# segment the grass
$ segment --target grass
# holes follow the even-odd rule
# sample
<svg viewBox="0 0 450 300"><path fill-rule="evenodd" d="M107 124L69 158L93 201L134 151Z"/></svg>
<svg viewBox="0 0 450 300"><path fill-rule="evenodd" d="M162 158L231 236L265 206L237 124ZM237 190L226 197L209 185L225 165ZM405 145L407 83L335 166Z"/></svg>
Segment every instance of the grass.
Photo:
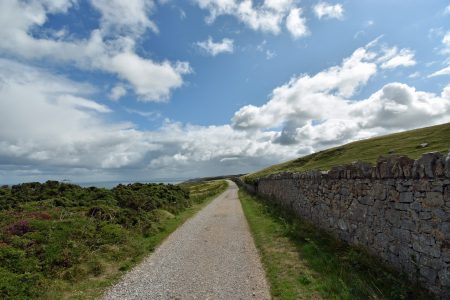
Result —
<svg viewBox="0 0 450 300"><path fill-rule="evenodd" d="M218 181L198 182L191 184L181 184L181 186L190 191L190 197L193 202L192 206L186 209L177 215L165 219L159 226L159 231L155 234L145 238L141 238L136 242L143 251L131 258L121 262L115 261L109 263L107 272L102 277L90 277L78 282L72 286L68 286L66 282L60 286L59 295L54 293L54 291L47 295L48 299L98 299L108 287L119 281L126 272L138 264L173 232L181 225L207 205L218 195L225 191L228 185L224 179Z"/></svg>
<svg viewBox="0 0 450 300"><path fill-rule="evenodd" d="M241 189L239 195L242 205L256 244L261 256L270 286L273 299L410 299L434 299L426 292L409 283L404 276L400 275L386 267L377 259L364 251L341 242L324 232L286 212L282 209L267 201L249 194Z"/></svg>
<svg viewBox="0 0 450 300"><path fill-rule="evenodd" d="M96 299L112 284L118 281L125 272L137 264L180 225L201 209L217 195L226 189L227 183L223 181L202 182L191 185L178 186L157 184L136 184L117 187L111 190L92 188L82 188L77 186L55 182L33 183L0 188L0 299Z"/></svg>
<svg viewBox="0 0 450 300"><path fill-rule="evenodd" d="M256 181L257 179L271 174L286 171L293 171L298 172L316 169L321 170L329 170L331 167L350 163L357 160L374 163L380 155L392 153L406 155L415 159L420 157L423 153L435 151L448 153L450 146L450 123L413 130L359 141L311 154L297 159L269 167L254 173L245 176L244 180L249 183ZM420 145L427 142L428 147L422 148Z"/></svg>

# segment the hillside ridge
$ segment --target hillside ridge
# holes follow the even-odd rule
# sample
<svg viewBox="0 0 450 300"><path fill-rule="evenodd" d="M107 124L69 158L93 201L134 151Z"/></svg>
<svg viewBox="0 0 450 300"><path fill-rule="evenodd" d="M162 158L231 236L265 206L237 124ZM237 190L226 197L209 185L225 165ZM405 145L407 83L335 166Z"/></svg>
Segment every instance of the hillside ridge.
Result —
<svg viewBox="0 0 450 300"><path fill-rule="evenodd" d="M279 164L273 165L256 172L248 174L243 177L246 182L253 182L260 178L268 175L287 171L292 172L302 172L312 170L329 170L333 167L350 164L355 161L360 161L370 163L375 163L380 156L389 154L404 155L414 159L418 158L425 153L430 152L437 152L446 153L450 148L450 123L421 128L372 138L353 142L307 155L296 159Z"/></svg>

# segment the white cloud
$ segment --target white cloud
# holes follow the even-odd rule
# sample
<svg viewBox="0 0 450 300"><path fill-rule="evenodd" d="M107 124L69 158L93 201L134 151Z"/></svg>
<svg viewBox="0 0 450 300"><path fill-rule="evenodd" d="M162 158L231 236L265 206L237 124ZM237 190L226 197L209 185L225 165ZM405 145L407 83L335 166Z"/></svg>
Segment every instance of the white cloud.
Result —
<svg viewBox="0 0 450 300"><path fill-rule="evenodd" d="M141 96L141 100L146 101L163 101L168 100L171 90L182 86L183 82L182 75L192 72L188 63L178 62L174 64L167 61L160 63L156 63L150 60L144 59L132 52L123 52L111 58L109 69L116 72L119 76L132 84L137 94Z"/></svg>
<svg viewBox="0 0 450 300"><path fill-rule="evenodd" d="M444 14L450 14L450 5L448 5L444 10Z"/></svg>
<svg viewBox="0 0 450 300"><path fill-rule="evenodd" d="M412 87L398 83L387 84L381 89L366 99L358 100L351 99L360 86L365 85L371 77L376 74L377 63L382 64L386 59L379 60L380 56L367 50L376 45L372 42L365 48L359 48L339 66L332 67L313 76L301 75L292 79L286 84L274 89L267 103L259 107L251 105L245 106L235 113L232 121L233 127L238 130L243 130L252 134L256 132L281 128L273 142L289 146L295 146L306 151L315 151L359 139L400 130L403 130L450 121L450 86L444 89L441 95L417 91Z"/></svg>
<svg viewBox="0 0 450 300"><path fill-rule="evenodd" d="M385 54L379 58L379 61L382 62L381 67L383 69L393 69L399 67L408 67L416 65L416 62L414 57L415 55L413 51L409 49L404 48L399 51L397 47L388 48L384 49Z"/></svg>
<svg viewBox="0 0 450 300"><path fill-rule="evenodd" d="M192 177L251 171L271 164L358 139L391 132L450 121L450 86L446 87L440 95L421 91L401 83L389 83L365 99L353 99L360 88L376 75L380 57L386 54L376 51L376 42L356 50L338 66L333 66L314 75L302 75L294 77L287 83L274 89L267 103L261 106L245 106L235 113L232 125L210 126L198 126L167 121L157 130L140 130L133 124L108 121L109 108L91 99L97 93L90 84L75 82L41 69L2 59L0 64L0 181L14 180L55 178L84 179L91 178L96 180L124 178L136 179L174 177ZM128 109L124 109L130 113L137 114L147 118L159 117L157 113Z"/></svg>
<svg viewBox="0 0 450 300"><path fill-rule="evenodd" d="M92 4L101 14L101 27L105 32L117 34L117 31L127 34L136 34L140 35L148 29L158 33L159 31L155 23L148 18L148 16L153 10L155 5L153 1L143 0L127 0L126 2L122 0L91 0Z"/></svg>
<svg viewBox="0 0 450 300"><path fill-rule="evenodd" d="M65 63L70 63L82 69L106 71L116 75L128 81L142 101L166 101L170 95L171 91L182 86L183 80L182 76L190 72L189 64L185 62L156 62L150 59L139 56L134 51L136 40L148 28L156 30L147 16L153 6L152 1L134 0L130 2L122 9L123 3L117 0L113 1L94 0L93 4L102 14L100 28L92 31L89 38L85 39L57 38L38 38L31 34L45 24L49 13L64 13L71 8L73 1L66 0L54 1L39 1L22 2L15 0L0 1L0 52L32 60L41 59L50 59L54 62ZM144 74L145 78L138 78Z"/></svg>
<svg viewBox="0 0 450 300"><path fill-rule="evenodd" d="M131 159L131 155L117 151L129 143L130 150L137 145L129 139L134 133L130 128L130 124L109 124L102 120L102 114L110 112L109 108L84 97L95 90L88 85L71 81L59 76L53 75L45 71L2 59L0 63L0 80L1 84L0 103L0 162L7 161L11 164L29 165L60 166L72 167L113 166L105 161L105 157L111 153L124 154L125 158ZM124 158L117 161L117 167L123 165ZM119 146L119 140L123 145Z"/></svg>
<svg viewBox="0 0 450 300"><path fill-rule="evenodd" d="M103 116L111 111L108 107L88 99L97 91L88 84L75 82L58 75L54 75L45 70L32 67L8 60L0 59L0 181L15 180L33 180L47 178L92 179L97 180L120 178L193 177L203 175L214 175L252 170L287 157L287 151L279 146L270 147L274 133L267 132L249 136L244 132L233 130L230 125L216 126L201 126L185 125L168 121L157 131L140 131L133 124L110 122ZM158 113L128 109L129 113L138 114L149 119L155 119L161 117ZM220 162L223 158L237 157L233 164Z"/></svg>
<svg viewBox="0 0 450 300"><path fill-rule="evenodd" d="M286 22L286 26L288 30L294 38L299 38L308 35L308 30L306 26L306 21L302 16L302 9L300 8L293 8L287 17Z"/></svg>
<svg viewBox="0 0 450 300"><path fill-rule="evenodd" d="M307 123L309 119L320 119L328 115L334 115L339 112L343 102L338 101L340 96L350 97L356 92L358 88L366 83L376 72L377 67L375 63L367 61L373 55L364 48L358 48L350 57L345 59L341 66L335 66L318 73L314 76L304 75L292 78L288 83L273 90L270 100L264 105L259 108L251 105L242 107L233 117L233 124L235 128L244 129L255 129L281 126L284 122L284 116L295 115L295 125L303 124Z"/></svg>
<svg viewBox="0 0 450 300"><path fill-rule="evenodd" d="M215 56L222 53L233 53L234 51L234 42L232 39L224 38L219 42L214 42L211 37L208 37L208 39L204 41L200 42L197 42L196 45L203 50L208 54L212 56Z"/></svg>
<svg viewBox="0 0 450 300"><path fill-rule="evenodd" d="M201 9L209 10L209 15L206 20L209 23L214 22L217 17L224 15L230 15L236 17L241 22L253 30L277 34L281 32L281 26L283 21L292 8L294 8L295 0L265 0L260 4L256 4L251 0L245 0L241 1L235 0L194 0Z"/></svg>
<svg viewBox="0 0 450 300"><path fill-rule="evenodd" d="M442 42L444 46L444 48L442 52L445 54L446 54L450 53L450 31L447 31L444 36L442 40Z"/></svg>
<svg viewBox="0 0 450 300"><path fill-rule="evenodd" d="M145 118L151 121L154 121L162 117L162 116L159 112L153 111L143 111L127 108L125 108L125 111L131 114L135 114Z"/></svg>
<svg viewBox="0 0 450 300"><path fill-rule="evenodd" d="M438 76L449 75L450 75L450 66L448 66L444 68L433 73L428 76L430 78Z"/></svg>
<svg viewBox="0 0 450 300"><path fill-rule="evenodd" d="M450 31L449 31L445 33L443 39L442 38L442 43L444 47L441 52L444 55L450 54ZM428 75L428 78L436 77L437 76L450 75L450 66L446 66L446 67L432 73L433 74Z"/></svg>
<svg viewBox="0 0 450 300"><path fill-rule="evenodd" d="M106 106L98 103L94 101L77 96L71 95L62 95L58 97L57 96L55 103L56 104L61 107L73 108L78 109L83 109L92 110L101 113L106 113L111 112L113 111Z"/></svg>
<svg viewBox="0 0 450 300"><path fill-rule="evenodd" d="M110 95L109 93L109 98L113 101L117 101L121 98L127 94L127 91L125 87L121 85L115 85L111 90Z"/></svg>
<svg viewBox="0 0 450 300"><path fill-rule="evenodd" d="M325 2L318 2L313 8L315 14L319 19L326 18L330 18L341 19L343 18L344 10L342 4L337 4L333 5L329 3Z"/></svg>
<svg viewBox="0 0 450 300"><path fill-rule="evenodd" d="M418 78L421 76L421 73L417 71L413 73L408 76L408 77L413 79Z"/></svg>
<svg viewBox="0 0 450 300"><path fill-rule="evenodd" d="M266 59L269 60L275 57L276 57L277 54L273 51L269 50L266 50L265 55L266 53Z"/></svg>

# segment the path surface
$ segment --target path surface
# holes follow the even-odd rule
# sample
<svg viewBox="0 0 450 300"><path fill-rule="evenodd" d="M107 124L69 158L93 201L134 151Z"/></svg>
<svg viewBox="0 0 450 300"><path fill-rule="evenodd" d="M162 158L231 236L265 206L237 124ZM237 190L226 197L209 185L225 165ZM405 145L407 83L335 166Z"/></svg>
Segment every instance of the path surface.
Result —
<svg viewBox="0 0 450 300"><path fill-rule="evenodd" d="M269 290L256 248L252 238L238 198L236 185L230 181L228 189L192 218L180 227L163 242L159 248L141 264L128 273L121 282L114 286L105 294L104 299L241 299L270 299Z"/></svg>

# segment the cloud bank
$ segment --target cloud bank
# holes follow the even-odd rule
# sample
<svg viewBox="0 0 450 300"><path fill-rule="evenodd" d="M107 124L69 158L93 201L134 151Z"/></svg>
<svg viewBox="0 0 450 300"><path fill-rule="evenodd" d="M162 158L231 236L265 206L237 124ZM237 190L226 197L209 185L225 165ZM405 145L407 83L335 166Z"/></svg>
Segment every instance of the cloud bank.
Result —
<svg viewBox="0 0 450 300"><path fill-rule="evenodd" d="M450 86L445 87L440 94L424 92L402 83L388 83L367 98L357 99L358 92L382 69L386 52L371 45L357 49L339 64L314 74L300 74L273 90L265 104L260 106L247 105L237 111L229 124L213 126L199 126L166 120L158 130L149 131L139 130L135 124L111 122L108 117L112 109L93 100L95 88L86 83L73 81L40 68L25 65L5 59L0 60L0 174L9 178L29 179L56 176L68 177L72 179L94 177L100 179L191 177L252 171L268 165L333 146L376 135L450 121Z"/></svg>
<svg viewBox="0 0 450 300"><path fill-rule="evenodd" d="M96 70L110 73L127 82L132 86L134 91L142 101L167 101L173 89L183 86L183 75L189 74L192 70L188 62L157 61L139 56L135 50L136 40L148 29L158 33L158 28L148 17L155 5L153 1L135 0L125 2L116 0L112 1L92 0L91 4L101 13L100 27L92 30L88 38L76 39L69 36L65 37L63 32L55 37L47 36L37 37L33 35L33 31L43 26L50 15L59 14L66 14L77 2L72 0L48 1L30 1L6 0L0 2L0 53L33 60L47 59L59 63L69 63L83 70Z"/></svg>

